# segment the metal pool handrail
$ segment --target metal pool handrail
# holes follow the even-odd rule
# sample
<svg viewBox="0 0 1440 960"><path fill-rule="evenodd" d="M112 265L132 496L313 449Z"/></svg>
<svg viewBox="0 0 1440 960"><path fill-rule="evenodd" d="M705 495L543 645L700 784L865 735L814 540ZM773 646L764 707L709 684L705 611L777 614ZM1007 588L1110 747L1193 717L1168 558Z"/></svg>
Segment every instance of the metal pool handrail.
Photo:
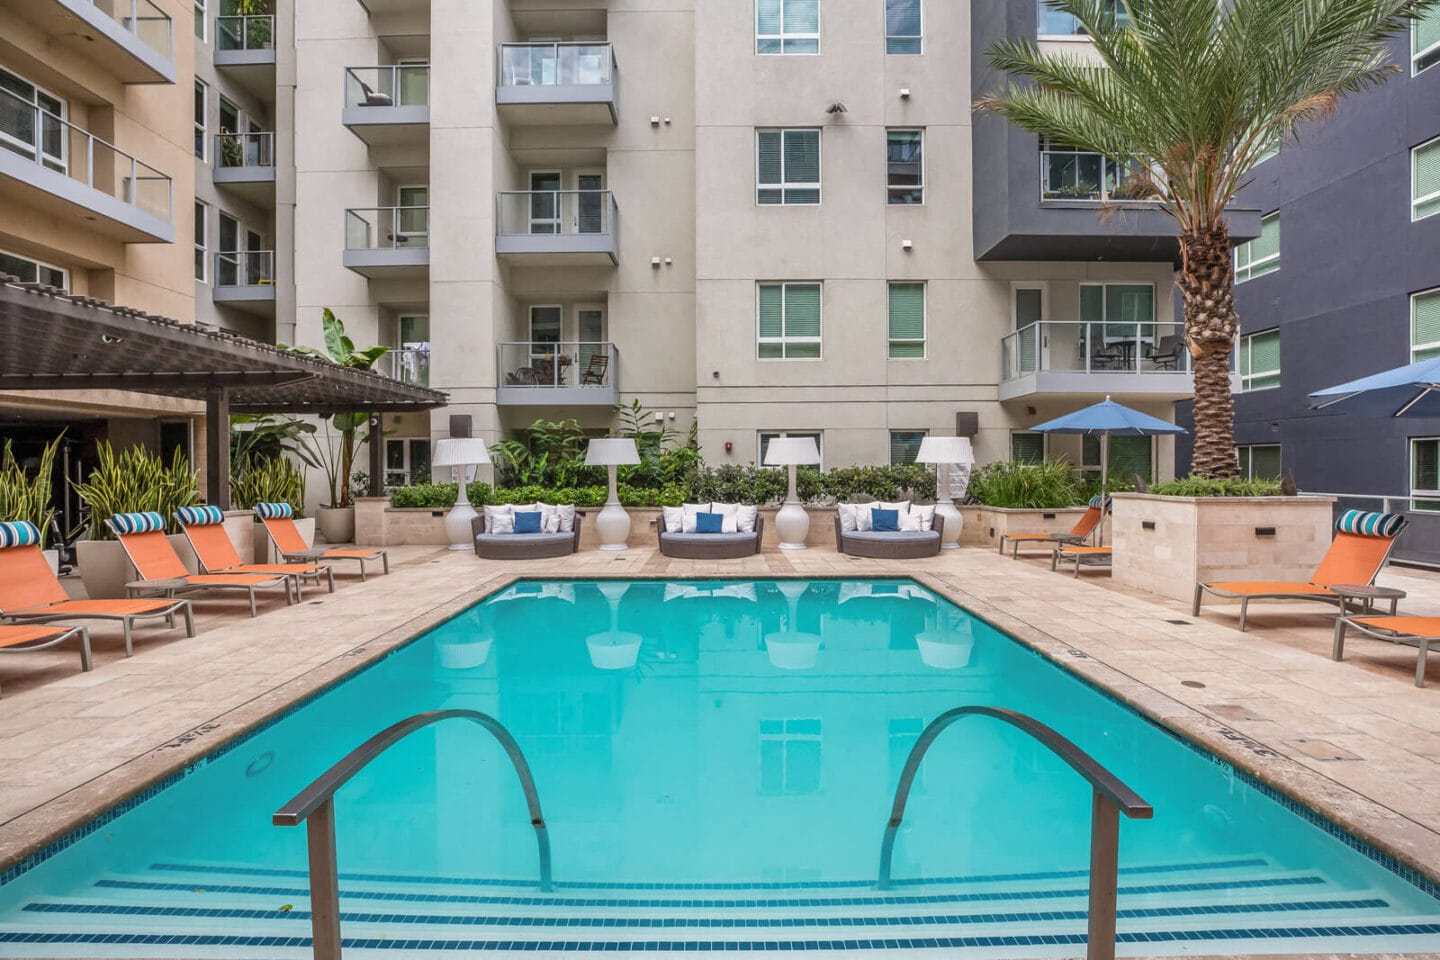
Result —
<svg viewBox="0 0 1440 960"><path fill-rule="evenodd" d="M364 742L315 780L272 815L275 826L295 826L306 822L311 907L313 956L318 960L340 960L341 948L338 876L334 822L334 793L389 747L419 729L450 719L467 719L487 729L505 750L521 782L539 850L540 891L551 891L551 861L548 835L531 771L516 740L498 720L484 713L463 709L428 711L397 722Z"/></svg>
<svg viewBox="0 0 1440 960"><path fill-rule="evenodd" d="M1087 950L1088 960L1114 960L1118 869L1119 812L1131 819L1152 819L1153 808L1121 780L1061 734L1027 715L1001 708L982 706L963 706L944 712L923 730L908 757L898 785L882 845L878 887L883 890L891 887L891 869L894 843L905 812L914 777L928 748L951 724L967 715L987 716L1016 727L1049 749L1089 782L1092 788L1092 805Z"/></svg>

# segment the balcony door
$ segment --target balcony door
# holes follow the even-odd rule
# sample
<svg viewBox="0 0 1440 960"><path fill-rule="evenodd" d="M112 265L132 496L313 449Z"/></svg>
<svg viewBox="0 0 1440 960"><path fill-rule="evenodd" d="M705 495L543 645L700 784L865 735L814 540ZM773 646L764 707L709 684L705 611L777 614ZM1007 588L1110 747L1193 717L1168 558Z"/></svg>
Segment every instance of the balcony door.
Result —
<svg viewBox="0 0 1440 960"><path fill-rule="evenodd" d="M1046 345L1041 332L1045 311L1046 290L1043 284L1023 284L1017 283L1012 285L1012 303L1014 328L1018 335L1015 339L1018 354L1015 359L1018 373L1030 373L1044 368L1042 353Z"/></svg>
<svg viewBox="0 0 1440 960"><path fill-rule="evenodd" d="M604 306L596 305L582 305L577 308L577 337L578 341L577 360L581 385L606 385L609 381L608 365L610 354L607 342Z"/></svg>
<svg viewBox="0 0 1440 960"><path fill-rule="evenodd" d="M400 315L398 319L397 341L399 349L392 368L396 379L421 386L429 386L430 323L428 315Z"/></svg>
<svg viewBox="0 0 1440 960"><path fill-rule="evenodd" d="M537 305L530 307L529 333L530 364L535 384L542 386L556 386L563 382L564 376L563 366L565 358L561 349L563 309L560 305Z"/></svg>
<svg viewBox="0 0 1440 960"><path fill-rule="evenodd" d="M262 236L254 231L246 230L245 283L251 286L271 283L273 279L269 275L269 265L265 262L267 258L263 255L264 245Z"/></svg>
<svg viewBox="0 0 1440 960"><path fill-rule="evenodd" d="M240 242L241 228L239 220L221 211L218 218L219 226L217 237L217 273L216 282L218 286L237 286L240 278Z"/></svg>
<svg viewBox="0 0 1440 960"><path fill-rule="evenodd" d="M423 106L428 104L429 65L426 58L402 58L397 61L399 96L396 102L398 106Z"/></svg>
<svg viewBox="0 0 1440 960"><path fill-rule="evenodd" d="M397 188L397 212L395 241L397 246L410 247L424 247L428 245L428 185L406 185Z"/></svg>
<svg viewBox="0 0 1440 960"><path fill-rule="evenodd" d="M582 172L577 175L578 203L578 232L582 234L595 234L605 232L605 201L603 173L595 172Z"/></svg>
<svg viewBox="0 0 1440 960"><path fill-rule="evenodd" d="M561 232L561 214L560 205L561 173L557 171L534 171L529 176L530 203L529 234L557 234Z"/></svg>

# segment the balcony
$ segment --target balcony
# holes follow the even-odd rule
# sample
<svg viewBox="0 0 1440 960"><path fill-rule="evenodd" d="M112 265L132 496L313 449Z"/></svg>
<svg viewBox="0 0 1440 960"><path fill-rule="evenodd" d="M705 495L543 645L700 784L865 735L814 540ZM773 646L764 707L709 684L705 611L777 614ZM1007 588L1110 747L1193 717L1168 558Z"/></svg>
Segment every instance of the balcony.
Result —
<svg viewBox="0 0 1440 960"><path fill-rule="evenodd" d="M252 203L267 205L273 203L275 184L274 134L268 132L235 134L225 133L216 135L214 158L213 179L215 184Z"/></svg>
<svg viewBox="0 0 1440 960"><path fill-rule="evenodd" d="M25 21L63 47L102 67L126 84L176 83L173 47L173 22L152 0L0 0L0 24L13 16Z"/></svg>
<svg viewBox="0 0 1440 960"><path fill-rule="evenodd" d="M215 23L215 39L214 66L252 93L268 103L275 100L275 19L273 15L219 16Z"/></svg>
<svg viewBox="0 0 1440 960"><path fill-rule="evenodd" d="M343 253L343 266L355 272L373 279L425 279L429 270L428 222L428 206L347 209L345 213L345 247Z"/></svg>
<svg viewBox="0 0 1440 960"><path fill-rule="evenodd" d="M618 209L609 190L566 190L562 191L521 191L503 192L498 195L496 254L527 266L570 265L613 265L618 262Z"/></svg>
<svg viewBox="0 0 1440 960"><path fill-rule="evenodd" d="M1003 401L1038 395L1112 396L1173 400L1189 399L1193 392L1189 355L1183 344L1182 323L1118 323L1046 321L1030 324L1002 339L1002 378L998 398Z"/></svg>
<svg viewBox="0 0 1440 960"><path fill-rule="evenodd" d="M393 348L381 358L377 365L378 371L402 383L425 387L430 386L430 344L424 343L400 348Z"/></svg>
<svg viewBox="0 0 1440 960"><path fill-rule="evenodd" d="M497 345L497 368L499 379L496 402L502 406L612 406L619 400L618 379L618 350L612 342L502 342Z"/></svg>
<svg viewBox="0 0 1440 960"><path fill-rule="evenodd" d="M371 146L427 145L430 114L428 99L429 79L429 64L407 64L369 67L350 67L345 70L345 100L341 121L357 136Z"/></svg>
<svg viewBox="0 0 1440 960"><path fill-rule="evenodd" d="M612 45L608 43L522 43L500 45L499 78L496 88L497 107L502 118L515 125L616 125L617 74Z"/></svg>
<svg viewBox="0 0 1440 960"><path fill-rule="evenodd" d="M175 231L172 221L172 181L166 175L73 124L4 89L0 94L0 211L15 203L24 203L58 219L71 222L111 238L130 243L175 242Z"/></svg>
<svg viewBox="0 0 1440 960"><path fill-rule="evenodd" d="M273 251L228 251L215 254L212 294L213 302L265 317L274 317L276 295Z"/></svg>

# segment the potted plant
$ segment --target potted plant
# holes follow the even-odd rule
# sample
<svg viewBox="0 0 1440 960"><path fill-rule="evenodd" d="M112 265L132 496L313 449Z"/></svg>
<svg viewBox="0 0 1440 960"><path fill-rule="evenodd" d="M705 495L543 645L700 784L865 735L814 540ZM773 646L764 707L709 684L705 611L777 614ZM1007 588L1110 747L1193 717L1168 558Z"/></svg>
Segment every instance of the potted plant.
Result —
<svg viewBox="0 0 1440 960"><path fill-rule="evenodd" d="M180 508L199 502L197 477L183 453L177 450L167 466L158 455L135 446L116 456L110 443L102 441L97 448L97 464L83 483L76 485L75 492L89 509L89 522L85 536L76 545L78 567L88 596L93 599L124 597L124 584L133 579L131 568L120 544L114 539L104 521L117 513L155 511L169 521ZM172 541L193 572L196 568L193 553L182 535L173 535Z"/></svg>
<svg viewBox="0 0 1440 960"><path fill-rule="evenodd" d="M322 535L330 543L350 542L354 535L354 503L351 483L357 447L366 440L358 435L360 428L369 422L370 414L361 412L331 414L327 419L333 436L316 443L315 454L326 475L329 500L318 509L318 524ZM378 345L358 350L345 332L344 325L329 308L323 308L322 323L325 350L308 347L280 345L285 349L315 357L354 369L368 370L389 351L388 347Z"/></svg>
<svg viewBox="0 0 1440 960"><path fill-rule="evenodd" d="M52 505L52 470L55 453L60 442L58 437L44 448L32 475L14 458L11 443L7 438L0 459L0 522L28 521L38 528L40 535L40 545L53 570L58 571L58 550L46 549L56 511Z"/></svg>

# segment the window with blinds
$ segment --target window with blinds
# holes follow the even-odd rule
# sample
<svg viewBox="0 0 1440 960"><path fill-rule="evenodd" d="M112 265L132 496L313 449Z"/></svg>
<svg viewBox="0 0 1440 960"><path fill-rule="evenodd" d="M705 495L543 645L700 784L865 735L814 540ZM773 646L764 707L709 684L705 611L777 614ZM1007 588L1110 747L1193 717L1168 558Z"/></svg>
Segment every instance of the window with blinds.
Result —
<svg viewBox="0 0 1440 960"><path fill-rule="evenodd" d="M888 356L893 359L925 358L926 300L924 283L908 282L891 282L888 289Z"/></svg>
<svg viewBox="0 0 1440 960"><path fill-rule="evenodd" d="M1153 481L1153 438L1146 436L1112 436L1109 440L1109 453L1108 474L1113 484L1119 482L1129 483L1135 475L1141 476L1147 483ZM1100 471L1100 437L1087 435L1082 438L1082 468L1085 472L1098 475Z"/></svg>
<svg viewBox="0 0 1440 960"><path fill-rule="evenodd" d="M1440 213L1440 137L1412 149L1412 220L1420 220Z"/></svg>
<svg viewBox="0 0 1440 960"><path fill-rule="evenodd" d="M1281 447L1278 443L1266 445L1242 445L1236 447L1239 463L1240 476L1245 479L1254 480L1276 480L1282 476L1281 459Z"/></svg>
<svg viewBox="0 0 1440 960"><path fill-rule="evenodd" d="M1125 341L1152 341L1154 337L1155 301L1154 287L1149 284L1082 284L1080 290L1080 320L1089 325L1085 329L1087 337L1094 341L1096 351L1104 345Z"/></svg>
<svg viewBox="0 0 1440 960"><path fill-rule="evenodd" d="M1440 7L1433 6L1422 16L1411 24L1412 73L1417 74L1426 69L1440 63Z"/></svg>
<svg viewBox="0 0 1440 960"><path fill-rule="evenodd" d="M818 282L759 283L757 290L758 357L762 359L819 359L821 355L821 337L822 287Z"/></svg>
<svg viewBox="0 0 1440 960"><path fill-rule="evenodd" d="M68 291L68 270L26 257L0 251L0 274L6 274L17 277L23 282L43 284Z"/></svg>
<svg viewBox="0 0 1440 960"><path fill-rule="evenodd" d="M1412 439L1412 510L1440 511L1440 439L1434 438Z"/></svg>
<svg viewBox="0 0 1440 960"><path fill-rule="evenodd" d="M1261 218L1261 236L1237 246L1234 251L1235 281L1239 283L1280 270L1280 224L1278 211Z"/></svg>
<svg viewBox="0 0 1440 960"><path fill-rule="evenodd" d="M891 466L901 466L915 464L921 444L927 435L927 431L920 431L890 431L889 436L890 462Z"/></svg>
<svg viewBox="0 0 1440 960"><path fill-rule="evenodd" d="M813 55L819 53L819 0L756 0L756 53L763 55Z"/></svg>
<svg viewBox="0 0 1440 960"><path fill-rule="evenodd" d="M887 202L893 205L913 205L923 203L923 130L887 130Z"/></svg>
<svg viewBox="0 0 1440 960"><path fill-rule="evenodd" d="M922 0L886 0L886 54L922 54Z"/></svg>
<svg viewBox="0 0 1440 960"><path fill-rule="evenodd" d="M196 200L194 204L194 220L193 231L194 253L194 277L196 281L203 283L208 281L208 205L202 201Z"/></svg>
<svg viewBox="0 0 1440 960"><path fill-rule="evenodd" d="M823 432L813 431L808 432L786 431L779 432L759 432L757 436L757 445L758 455L757 464L764 465L769 444L772 439L784 437L792 437L809 438L814 440L821 457L821 462L819 466L823 471L824 455Z"/></svg>
<svg viewBox="0 0 1440 960"><path fill-rule="evenodd" d="M1412 362L1440 357L1440 288L1411 295L1412 345Z"/></svg>
<svg viewBox="0 0 1440 960"><path fill-rule="evenodd" d="M1244 392L1280 387L1281 377L1280 336L1277 329L1264 332L1242 337L1240 343L1240 355L1239 364L1241 379L1241 388Z"/></svg>
<svg viewBox="0 0 1440 960"><path fill-rule="evenodd" d="M1028 464L1037 464L1043 462L1045 458L1045 438L1043 434L1030 432L1017 432L1011 433L1011 461ZM1095 457L1098 458L1098 449Z"/></svg>
<svg viewBox="0 0 1440 960"><path fill-rule="evenodd" d="M820 203L821 162L819 129L773 129L757 131L757 203L763 205L816 204Z"/></svg>

